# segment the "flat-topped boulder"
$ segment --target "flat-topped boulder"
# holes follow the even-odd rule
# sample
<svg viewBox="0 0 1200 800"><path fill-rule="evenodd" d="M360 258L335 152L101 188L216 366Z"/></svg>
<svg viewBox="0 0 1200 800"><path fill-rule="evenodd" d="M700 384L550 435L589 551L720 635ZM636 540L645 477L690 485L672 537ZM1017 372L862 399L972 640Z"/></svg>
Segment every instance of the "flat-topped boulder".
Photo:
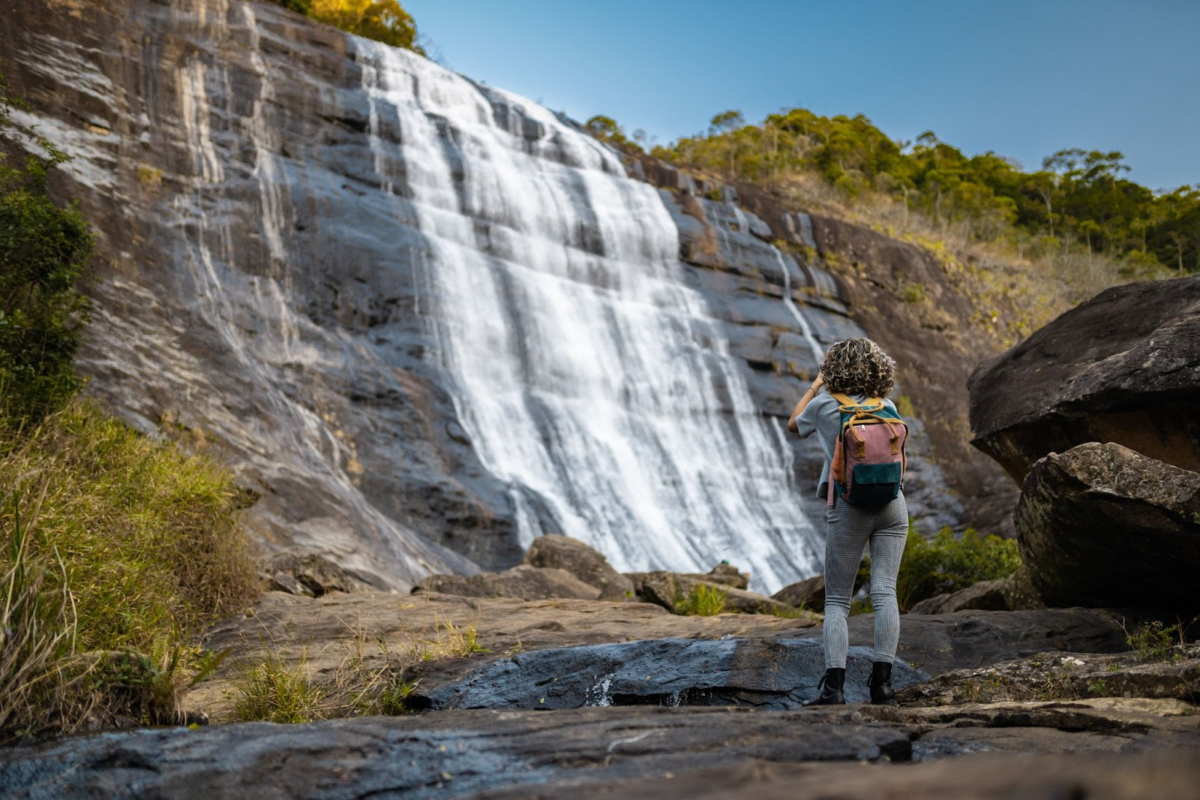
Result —
<svg viewBox="0 0 1200 800"><path fill-rule="evenodd" d="M480 573L471 576L451 575L432 575L424 579L413 589L413 593L433 592L471 597L505 597L526 600L539 600L556 598L597 599L602 590L581 580L565 570L554 568L540 568L523 564L500 573Z"/></svg>
<svg viewBox="0 0 1200 800"><path fill-rule="evenodd" d="M566 571L581 581L602 590L608 582L620 575L608 562L606 557L598 551L580 540L557 534L547 534L534 539L524 559L524 564L539 568L551 568Z"/></svg>
<svg viewBox="0 0 1200 800"><path fill-rule="evenodd" d="M1117 444L1090 443L1041 459L1029 473L1014 517L1022 555L1035 588L1047 604L1168 609L1176 612L1200 609L1195 591L1196 576L1200 568L1200 473L1174 467Z"/></svg>
<svg viewBox="0 0 1200 800"><path fill-rule="evenodd" d="M970 379L970 425L975 437L973 444L995 458L1019 484L1036 461L1051 452L1063 452L1088 441L1115 442L1174 466L1200 472L1200 413L1196 413L1200 382L1200 279L1199 275L1171 280L1137 283L1111 288L1061 316L1001 356L978 367Z"/></svg>
<svg viewBox="0 0 1200 800"><path fill-rule="evenodd" d="M639 575L635 582L637 594L643 601L655 603L670 610L676 610L680 603L703 587L722 596L725 610L749 614L791 614L796 611L793 606L766 596L732 585L732 577L719 571L707 574L691 574L654 571ZM813 613L812 617L819 618L819 614Z"/></svg>

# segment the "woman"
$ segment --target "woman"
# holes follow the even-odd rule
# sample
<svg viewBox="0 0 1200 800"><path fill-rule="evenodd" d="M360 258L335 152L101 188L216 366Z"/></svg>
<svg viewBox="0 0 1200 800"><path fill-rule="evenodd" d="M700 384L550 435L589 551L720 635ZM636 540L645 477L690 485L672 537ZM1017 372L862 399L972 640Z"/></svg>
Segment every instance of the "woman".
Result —
<svg viewBox="0 0 1200 800"><path fill-rule="evenodd" d="M821 684L821 694L805 705L844 704L844 687L848 634L847 624L854 581L866 544L870 542L871 570L870 587L875 616L874 643L875 655L869 687L873 704L895 704L895 694L891 686L891 671L899 635L899 615L896 594L896 580L907 537L908 515L902 491L895 499L878 508L860 508L837 497L827 512L828 530L825 554L825 580L826 588L824 634L826 672ZM805 438L815 433L826 456L816 495L826 499L834 448L841 426L839 404L831 394L845 394L858 403L873 397L884 399L887 408L896 409L887 396L893 389L895 364L871 339L857 338L836 343L829 349L816 380L796 405L787 427Z"/></svg>

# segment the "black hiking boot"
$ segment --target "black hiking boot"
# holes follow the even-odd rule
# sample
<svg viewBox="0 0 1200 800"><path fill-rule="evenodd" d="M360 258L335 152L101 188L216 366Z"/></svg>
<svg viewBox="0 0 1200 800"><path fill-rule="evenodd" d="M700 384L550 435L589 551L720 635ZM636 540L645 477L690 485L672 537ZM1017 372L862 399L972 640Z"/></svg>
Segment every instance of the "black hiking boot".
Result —
<svg viewBox="0 0 1200 800"><path fill-rule="evenodd" d="M827 669L818 686L821 692L817 697L804 703L804 707L823 705L836 705L845 704L844 694L845 668L831 668Z"/></svg>
<svg viewBox="0 0 1200 800"><path fill-rule="evenodd" d="M892 663L875 661L872 666L872 673L868 683L870 690L871 702L875 704L896 705L895 692L891 685Z"/></svg>

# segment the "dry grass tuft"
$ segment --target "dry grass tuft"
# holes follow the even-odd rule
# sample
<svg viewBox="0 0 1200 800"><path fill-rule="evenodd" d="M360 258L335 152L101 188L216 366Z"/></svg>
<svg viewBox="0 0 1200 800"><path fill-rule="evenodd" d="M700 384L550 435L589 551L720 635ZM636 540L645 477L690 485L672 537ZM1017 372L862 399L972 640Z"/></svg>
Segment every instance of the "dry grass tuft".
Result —
<svg viewBox="0 0 1200 800"><path fill-rule="evenodd" d="M0 431L0 539L9 545L0 555L0 612L0 741L81 727L177 721L177 697L184 687L204 676L218 658L186 646L186 636L216 616L240 610L255 600L259 591L252 556L235 523L244 499L226 472L202 456L185 454L170 442L147 438L85 402L75 402L21 434Z"/></svg>

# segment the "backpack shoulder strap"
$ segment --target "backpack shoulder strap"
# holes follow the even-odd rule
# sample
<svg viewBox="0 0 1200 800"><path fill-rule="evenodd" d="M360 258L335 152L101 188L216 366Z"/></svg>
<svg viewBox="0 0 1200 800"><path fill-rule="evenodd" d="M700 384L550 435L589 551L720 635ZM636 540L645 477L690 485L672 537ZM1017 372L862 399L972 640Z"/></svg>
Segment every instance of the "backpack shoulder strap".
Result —
<svg viewBox="0 0 1200 800"><path fill-rule="evenodd" d="M856 409L860 406L847 395L839 393L830 393L833 398L839 403L840 410Z"/></svg>

